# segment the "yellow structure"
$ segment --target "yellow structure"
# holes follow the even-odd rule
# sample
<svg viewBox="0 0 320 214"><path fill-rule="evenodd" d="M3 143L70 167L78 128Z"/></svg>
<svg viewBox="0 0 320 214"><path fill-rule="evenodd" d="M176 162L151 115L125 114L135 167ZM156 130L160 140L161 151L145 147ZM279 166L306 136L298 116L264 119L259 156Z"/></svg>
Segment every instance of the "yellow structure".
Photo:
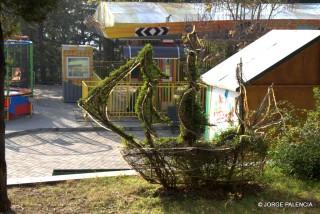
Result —
<svg viewBox="0 0 320 214"><path fill-rule="evenodd" d="M235 14L238 9L235 5L224 5L222 4L210 6L204 3L164 3L142 2L101 2L92 18L88 19L89 23L94 26L99 33L103 34L105 38L115 39L124 38L133 38L159 36L174 35L179 35L188 32L192 29L192 25L195 25L198 32L206 33L207 32L228 32L237 23L233 20L231 11ZM262 20L268 20L272 10L272 17L271 28L276 29L295 29L300 28L317 29L320 25L320 17L319 19L320 9L319 4L294 4L290 5L282 4L275 8L270 4L263 5L262 13L254 13L249 9L246 11L248 20L251 20L252 14L259 15L259 18L253 16L253 20L257 19Z"/></svg>
<svg viewBox="0 0 320 214"><path fill-rule="evenodd" d="M81 45L62 45L62 70L63 92L64 102L76 102L81 96L81 85L82 81L92 80L94 76L93 71L93 49L91 46Z"/></svg>
<svg viewBox="0 0 320 214"><path fill-rule="evenodd" d="M134 110L134 107L137 96L137 89L142 86L141 82L132 83L134 82L124 82L117 85L111 94L108 105L108 115L115 117L136 117ZM166 112L168 106L173 105L177 103L177 94L185 87L187 83L185 82L171 83L173 82L161 82L158 86L156 94L156 99L155 101L157 109L161 111ZM83 98L86 98L91 90L101 82L99 81L82 81L82 94ZM205 87L203 87L200 94L200 98L203 105L205 104Z"/></svg>

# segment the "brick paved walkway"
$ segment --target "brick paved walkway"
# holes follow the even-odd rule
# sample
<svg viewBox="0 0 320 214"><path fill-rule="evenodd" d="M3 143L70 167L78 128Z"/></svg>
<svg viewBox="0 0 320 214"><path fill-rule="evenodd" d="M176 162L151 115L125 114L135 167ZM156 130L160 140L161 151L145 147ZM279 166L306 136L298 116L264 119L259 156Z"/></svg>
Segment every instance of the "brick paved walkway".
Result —
<svg viewBox="0 0 320 214"><path fill-rule="evenodd" d="M37 86L34 97L32 100L34 107L34 115L31 117L26 117L6 122L6 156L8 171L8 179L18 178L51 176L54 169L66 170L71 169L126 169L130 168L127 163L123 160L119 150L121 139L114 133L106 131L90 132L89 129L93 127L93 123L87 122L81 119L81 114L79 108L74 104L67 104L62 102L61 90L61 86ZM43 129L51 129L58 128L64 129L69 128L73 129L77 128L88 129L85 133L80 131L76 132L31 132L32 130ZM140 126L139 122L134 121L118 121L117 123L125 127L130 128ZM173 134L168 130L162 130L157 133L161 136L172 136ZM143 132L142 131L131 131L133 135L139 138L143 138ZM15 134L21 131L26 131L25 135L14 135L9 136L8 133Z"/></svg>
<svg viewBox="0 0 320 214"><path fill-rule="evenodd" d="M8 178L39 177L52 175L53 169L126 169L130 168L122 158L119 148L120 146L120 138L112 132L70 132L68 133L43 133L27 135L17 137L13 137L6 140L6 156L8 168Z"/></svg>

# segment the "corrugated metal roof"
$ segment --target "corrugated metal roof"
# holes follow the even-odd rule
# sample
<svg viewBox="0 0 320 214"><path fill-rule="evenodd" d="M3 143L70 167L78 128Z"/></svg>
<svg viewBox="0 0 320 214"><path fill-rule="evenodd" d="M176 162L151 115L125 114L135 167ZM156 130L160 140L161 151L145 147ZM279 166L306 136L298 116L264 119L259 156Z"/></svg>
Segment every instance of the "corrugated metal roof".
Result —
<svg viewBox="0 0 320 214"><path fill-rule="evenodd" d="M230 13L226 6L221 5L212 9L211 12L203 16L205 9L204 3L162 3L140 2L101 2L98 7L94 16L95 20L105 27L113 27L119 24L141 23L163 23L167 22L167 17L170 17L169 22L178 22L206 20L231 20L232 18ZM320 4L313 3L315 4L292 4L288 5L284 4L275 9L273 19L320 19ZM268 18L271 9L271 5L264 4L262 12L262 19ZM200 15L202 19L199 19Z"/></svg>
<svg viewBox="0 0 320 214"><path fill-rule="evenodd" d="M181 58L184 54L184 48L182 47L176 46L172 47L158 46L154 46L153 49L153 57L156 59L177 59ZM132 58L137 56L139 52L143 47L144 46L124 46L123 49L123 56L126 58Z"/></svg>
<svg viewBox="0 0 320 214"><path fill-rule="evenodd" d="M320 30L272 30L240 51L216 66L201 76L202 80L206 83L210 85L234 91L239 87L236 78L236 67L242 58L243 68L243 77L245 81L249 81L268 69L288 56L306 45L316 39L320 39Z"/></svg>

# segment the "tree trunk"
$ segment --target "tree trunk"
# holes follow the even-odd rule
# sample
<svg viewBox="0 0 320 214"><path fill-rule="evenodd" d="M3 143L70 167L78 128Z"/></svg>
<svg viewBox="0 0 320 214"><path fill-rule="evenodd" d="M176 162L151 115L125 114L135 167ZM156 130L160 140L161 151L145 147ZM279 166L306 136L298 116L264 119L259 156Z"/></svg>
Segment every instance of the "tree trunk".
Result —
<svg viewBox="0 0 320 214"><path fill-rule="evenodd" d="M1 21L0 22L0 212L6 212L10 211L11 207L11 203L8 197L7 192L7 169L5 157L5 123L4 118L5 120L4 103L4 83L6 72L5 64L4 49L4 41L2 28Z"/></svg>
<svg viewBox="0 0 320 214"><path fill-rule="evenodd" d="M40 83L45 83L46 81L46 72L45 65L43 57L39 57L38 59L39 61L40 77ZM39 23L38 30L38 38L39 46L39 50L45 50L44 43L44 38L43 33L44 30L43 23Z"/></svg>

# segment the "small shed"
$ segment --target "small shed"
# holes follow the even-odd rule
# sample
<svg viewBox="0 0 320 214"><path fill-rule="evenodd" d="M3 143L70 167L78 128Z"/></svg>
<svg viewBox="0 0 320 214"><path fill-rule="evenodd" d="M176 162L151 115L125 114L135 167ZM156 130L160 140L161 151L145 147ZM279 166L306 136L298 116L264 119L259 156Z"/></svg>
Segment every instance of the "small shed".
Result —
<svg viewBox="0 0 320 214"><path fill-rule="evenodd" d="M233 94L237 92L238 88L236 77L236 66L242 59L243 67L243 77L246 82L248 100L249 108L253 110L257 108L267 91L268 86L274 84L275 94L277 101L288 101L296 107L310 109L314 107L313 90L314 87L320 86L320 30L272 30L234 55L219 64L201 76L203 81L209 85L209 89L207 93L207 111L209 118L209 122L213 123L217 122L217 118L221 116L217 110L217 105L212 97L216 97L216 93L222 95L228 93ZM217 132L217 127L221 127L221 122L226 122L229 118L223 115L224 120L220 118L216 128L209 130L210 136L215 135L211 133ZM221 103L228 103L234 107L229 107L230 111L230 115L234 115L234 111L235 101L232 99Z"/></svg>
<svg viewBox="0 0 320 214"><path fill-rule="evenodd" d="M72 103L77 102L82 95L81 85L83 80L91 80L93 75L93 49L91 46L83 45L62 45L62 72L63 90L63 94L64 102Z"/></svg>

